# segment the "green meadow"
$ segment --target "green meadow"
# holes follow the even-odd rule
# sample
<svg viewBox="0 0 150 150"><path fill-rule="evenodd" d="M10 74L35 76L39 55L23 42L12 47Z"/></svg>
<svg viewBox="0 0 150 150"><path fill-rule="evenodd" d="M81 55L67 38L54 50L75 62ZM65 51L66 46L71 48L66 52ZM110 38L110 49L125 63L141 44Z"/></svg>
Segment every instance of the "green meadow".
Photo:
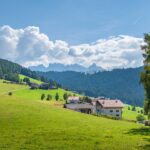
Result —
<svg viewBox="0 0 150 150"><path fill-rule="evenodd" d="M22 80L27 77L28 78L30 79L30 82L39 84L44 83L42 81L31 78L21 74L19 74L20 81L21 80Z"/></svg>
<svg viewBox="0 0 150 150"><path fill-rule="evenodd" d="M123 112L122 116L123 114L123 119L127 120L131 120L135 121L137 116L137 115L141 114L140 111L144 109L140 107L136 107L136 110L134 111L131 110L132 109L131 105L125 105L125 107L123 108ZM145 119L147 119L149 118L145 115L144 114ZM130 107L130 111L129 109L128 111L128 107Z"/></svg>
<svg viewBox="0 0 150 150"><path fill-rule="evenodd" d="M119 120L114 120L80 113L65 109L60 104L64 101L56 102L54 99L50 101L41 101L40 98L41 93L55 95L56 92L58 92L61 100L63 100L63 93L67 91L62 89L54 90L30 90L28 86L23 85L11 84L2 83L0 80L0 150L48 150L52 149L57 150L118 150L149 150L150 146L150 128L144 126L140 124ZM11 96L7 95L9 91L13 91ZM126 108L126 113L128 111Z"/></svg>

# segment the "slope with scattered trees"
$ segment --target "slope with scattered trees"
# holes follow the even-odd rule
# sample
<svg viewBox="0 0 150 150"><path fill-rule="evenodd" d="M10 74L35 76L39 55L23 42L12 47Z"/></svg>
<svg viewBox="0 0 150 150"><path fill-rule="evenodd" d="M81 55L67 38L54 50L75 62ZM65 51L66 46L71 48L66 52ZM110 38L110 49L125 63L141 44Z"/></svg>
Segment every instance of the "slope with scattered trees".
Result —
<svg viewBox="0 0 150 150"><path fill-rule="evenodd" d="M143 106L144 93L142 85L140 83L140 73L143 69L143 67L139 67L141 68L121 69L117 69L110 71L99 72L94 74L88 74L76 72L69 71L65 72L48 72L42 73L44 72L38 72L38 74L47 78L50 79L54 80L59 83L65 88L68 88L74 91L81 92L79 93L84 93L85 95L97 97L98 96L103 96L113 98L117 98L128 104L135 105Z"/></svg>

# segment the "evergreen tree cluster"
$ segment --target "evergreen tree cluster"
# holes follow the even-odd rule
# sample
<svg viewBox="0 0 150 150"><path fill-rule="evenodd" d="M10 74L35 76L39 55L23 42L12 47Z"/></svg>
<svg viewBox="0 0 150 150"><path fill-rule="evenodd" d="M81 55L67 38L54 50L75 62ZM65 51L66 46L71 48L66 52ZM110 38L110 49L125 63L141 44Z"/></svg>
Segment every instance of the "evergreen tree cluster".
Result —
<svg viewBox="0 0 150 150"><path fill-rule="evenodd" d="M19 78L18 74L22 74L35 79L39 79L38 74L37 76L36 72L34 72L29 69L23 67L15 63L8 61L9 60L0 59L0 78L3 79L16 82L19 82Z"/></svg>
<svg viewBox="0 0 150 150"><path fill-rule="evenodd" d="M144 70L141 74L141 81L144 87L145 93L145 98L144 109L146 114L148 114L150 120L150 34L145 34L144 37L145 45L142 46L144 61Z"/></svg>
<svg viewBox="0 0 150 150"><path fill-rule="evenodd" d="M9 60L0 59L0 79L3 79L19 83L20 82L19 75L19 74L23 74L24 75L35 79L40 80L44 82L49 83L49 84L57 87L61 87L61 85L56 83L55 81L48 79L44 78L46 77L40 76L36 73L38 72L32 71L30 69L23 67L22 66L12 62L8 61ZM24 78L24 80L22 80L28 84L30 83L30 82L29 78Z"/></svg>
<svg viewBox="0 0 150 150"><path fill-rule="evenodd" d="M143 106L144 92L143 86L140 83L140 74L144 67L140 67L138 68L121 69L117 69L110 71L105 71L92 74L88 74L77 72L70 71L62 72L52 72L54 71L46 72L38 72L38 74L47 78L55 81L59 83L63 86L63 88L78 92L78 93L92 97L97 97L102 96L113 99L119 99L128 104L138 106Z"/></svg>

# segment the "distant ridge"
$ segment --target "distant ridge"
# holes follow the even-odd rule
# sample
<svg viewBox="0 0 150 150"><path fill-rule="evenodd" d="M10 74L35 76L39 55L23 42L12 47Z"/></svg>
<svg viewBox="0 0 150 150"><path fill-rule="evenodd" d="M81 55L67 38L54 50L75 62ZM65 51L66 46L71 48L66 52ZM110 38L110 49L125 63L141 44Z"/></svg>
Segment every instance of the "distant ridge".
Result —
<svg viewBox="0 0 150 150"><path fill-rule="evenodd" d="M46 82L59 86L61 86L55 82L51 80L49 80L43 77L38 75L37 72L33 71L18 64L4 59L0 59L0 79L3 79L11 81L18 83L20 82L20 74L23 75L24 75L31 78L45 82Z"/></svg>
<svg viewBox="0 0 150 150"><path fill-rule="evenodd" d="M61 72L66 71L72 71L79 72L92 73L104 71L104 69L103 68L98 66L94 63L90 66L89 67L85 67L77 64L66 65L58 63L53 63L55 64L50 64L48 65L50 66L46 67L43 65L33 66L29 67L31 70L36 71L40 71L44 72L53 71Z"/></svg>
<svg viewBox="0 0 150 150"><path fill-rule="evenodd" d="M64 87L80 93L80 92L85 94L86 95L95 97L102 96L110 98L116 98L121 100L125 103L133 105L143 106L144 94L143 86L140 83L140 74L144 67L140 67L138 68L120 69L116 69L111 71L107 71L99 72L91 74L87 74L79 72L68 71L64 72L52 72L54 71L46 72L37 72L41 75L49 79L51 79L59 83Z"/></svg>

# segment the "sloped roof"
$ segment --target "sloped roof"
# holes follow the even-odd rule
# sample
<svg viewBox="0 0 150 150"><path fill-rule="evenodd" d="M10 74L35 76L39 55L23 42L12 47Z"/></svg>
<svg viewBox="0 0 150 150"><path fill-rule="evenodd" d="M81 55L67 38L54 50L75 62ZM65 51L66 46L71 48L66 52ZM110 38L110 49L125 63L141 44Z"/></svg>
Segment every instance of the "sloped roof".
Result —
<svg viewBox="0 0 150 150"><path fill-rule="evenodd" d="M119 100L97 100L98 103L101 104L102 107L105 108L123 108L124 106L124 104Z"/></svg>
<svg viewBox="0 0 150 150"><path fill-rule="evenodd" d="M90 104L86 103L87 104L65 104L65 106L66 108L75 110L76 109L92 109L94 107Z"/></svg>
<svg viewBox="0 0 150 150"><path fill-rule="evenodd" d="M79 97L75 96L70 96L69 95L68 100L72 100L79 101Z"/></svg>

